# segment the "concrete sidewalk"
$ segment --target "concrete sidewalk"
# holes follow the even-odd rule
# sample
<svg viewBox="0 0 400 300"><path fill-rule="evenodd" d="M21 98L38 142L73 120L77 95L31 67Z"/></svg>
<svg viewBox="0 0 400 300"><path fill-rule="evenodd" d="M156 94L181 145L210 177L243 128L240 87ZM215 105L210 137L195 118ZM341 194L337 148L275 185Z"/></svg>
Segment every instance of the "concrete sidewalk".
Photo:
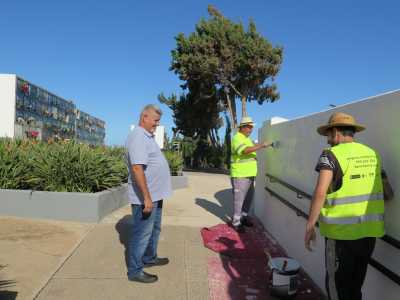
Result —
<svg viewBox="0 0 400 300"><path fill-rule="evenodd" d="M207 258L216 254L203 247L199 230L201 227L210 226L226 221L231 214L231 195L229 177L224 175L189 173L189 188L175 191L174 196L164 204L163 226L159 246L159 256L169 256L171 263L163 267L155 267L150 270L159 276L159 281L153 284L142 284L127 281L125 256L130 227L130 207L126 206L108 216L99 224L84 224L65 222L55 222L9 218L0 218L0 245L1 249L0 264L8 266L0 271L0 281L11 280L14 284L7 287L7 293L0 294L1 299L150 299L209 299L209 293L207 273Z"/></svg>

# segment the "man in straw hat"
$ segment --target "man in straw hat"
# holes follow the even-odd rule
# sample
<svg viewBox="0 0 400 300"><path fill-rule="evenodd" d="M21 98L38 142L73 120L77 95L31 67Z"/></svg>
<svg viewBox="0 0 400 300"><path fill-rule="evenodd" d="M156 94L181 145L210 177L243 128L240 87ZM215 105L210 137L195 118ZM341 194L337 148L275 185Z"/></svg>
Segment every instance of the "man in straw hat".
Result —
<svg viewBox="0 0 400 300"><path fill-rule="evenodd" d="M253 225L248 216L249 211L254 193L254 180L257 173L256 151L260 149L273 145L266 142L255 145L249 137L255 124L250 117L243 117L239 125L239 129L232 139L231 150L231 181L233 189L234 213L232 221L232 225L235 230L240 233L244 232L244 226L251 226Z"/></svg>
<svg viewBox="0 0 400 300"><path fill-rule="evenodd" d="M392 198L393 192L385 174L381 168L381 163L378 153L367 146L354 141L354 133L362 131L366 128L358 123L352 116L341 112L333 113L326 125L321 126L316 130L319 134L327 137L327 141L332 147L328 150L324 150L319 159L316 169L319 175L316 187L314 192L305 234L305 247L311 251L310 243L315 240L315 227L318 219L320 232L325 239L326 287L330 299L347 299L356 300L362 298L361 289L366 275L368 263L375 246L376 238L384 236L384 199Z"/></svg>

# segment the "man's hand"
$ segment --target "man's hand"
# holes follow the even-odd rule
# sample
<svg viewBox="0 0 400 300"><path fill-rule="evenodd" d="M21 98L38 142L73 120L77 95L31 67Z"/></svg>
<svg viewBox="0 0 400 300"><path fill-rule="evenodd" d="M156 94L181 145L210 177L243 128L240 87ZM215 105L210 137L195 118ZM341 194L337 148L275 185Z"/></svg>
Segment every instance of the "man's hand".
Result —
<svg viewBox="0 0 400 300"><path fill-rule="evenodd" d="M318 177L318 181L315 189L311 203L309 215L304 238L305 248L310 251L312 251L311 242L314 242L316 240L315 225L317 223L320 212L323 206L326 199L327 189L328 191L329 186L332 182L333 174L332 170L326 170L322 169Z"/></svg>
<svg viewBox="0 0 400 300"><path fill-rule="evenodd" d="M142 212L144 213L142 214L150 214L152 212L153 206L152 200L149 198L145 198L144 201L144 207Z"/></svg>
<svg viewBox="0 0 400 300"><path fill-rule="evenodd" d="M313 250L311 246L311 243L315 243L316 239L315 227L312 225L307 223L306 227L305 236L304 238L305 248L310 251L314 251Z"/></svg>
<svg viewBox="0 0 400 300"><path fill-rule="evenodd" d="M265 148L272 146L273 143L268 141L266 141L262 143L264 149Z"/></svg>
<svg viewBox="0 0 400 300"><path fill-rule="evenodd" d="M142 214L148 215L151 213L153 206L152 200L147 186L147 183L143 168L143 165L139 164L135 164L137 165L132 165L132 170L137 184L144 197L144 207L142 211Z"/></svg>

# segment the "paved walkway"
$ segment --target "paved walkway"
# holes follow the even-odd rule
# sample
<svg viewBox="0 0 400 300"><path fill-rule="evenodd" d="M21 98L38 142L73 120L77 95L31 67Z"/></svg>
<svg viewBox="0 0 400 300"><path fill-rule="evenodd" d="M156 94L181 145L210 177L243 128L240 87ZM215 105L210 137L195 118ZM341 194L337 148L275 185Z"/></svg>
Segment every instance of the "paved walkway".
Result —
<svg viewBox="0 0 400 300"><path fill-rule="evenodd" d="M100 224L89 224L8 218L0 218L0 265L7 265L0 272L0 288L7 291L0 295L0 299L100 299L209 299L207 271L207 258L218 255L203 247L199 231L201 227L214 225L226 221L231 213L229 176L224 175L189 173L189 184L190 188L176 191L171 199L165 202L162 230L159 247L159 256L169 256L171 262L168 266L151 268L151 272L158 274L159 282L147 285L129 282L126 277L126 267L125 258L130 218L130 206L124 207L105 218Z"/></svg>

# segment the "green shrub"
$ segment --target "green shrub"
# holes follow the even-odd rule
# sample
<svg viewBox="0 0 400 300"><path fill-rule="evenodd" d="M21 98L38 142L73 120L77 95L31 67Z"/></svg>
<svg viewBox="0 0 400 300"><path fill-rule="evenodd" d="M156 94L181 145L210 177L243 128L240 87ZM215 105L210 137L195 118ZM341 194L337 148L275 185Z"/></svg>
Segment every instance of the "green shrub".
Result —
<svg viewBox="0 0 400 300"><path fill-rule="evenodd" d="M22 148L26 145L21 142L15 142L9 139L0 139L0 188L7 189L27 189L28 187L26 183L26 175L28 171L27 159L27 152Z"/></svg>
<svg viewBox="0 0 400 300"><path fill-rule="evenodd" d="M170 169L172 175L180 175L182 171L183 165L183 159L181 155L177 152L171 151L165 151L164 154L168 162Z"/></svg>
<svg viewBox="0 0 400 300"><path fill-rule="evenodd" d="M96 192L120 185L126 181L127 177L127 171L123 156L123 148L93 147L87 145L74 142L48 144L22 141L0 140L0 188L13 189L27 189L47 191L88 192Z"/></svg>

